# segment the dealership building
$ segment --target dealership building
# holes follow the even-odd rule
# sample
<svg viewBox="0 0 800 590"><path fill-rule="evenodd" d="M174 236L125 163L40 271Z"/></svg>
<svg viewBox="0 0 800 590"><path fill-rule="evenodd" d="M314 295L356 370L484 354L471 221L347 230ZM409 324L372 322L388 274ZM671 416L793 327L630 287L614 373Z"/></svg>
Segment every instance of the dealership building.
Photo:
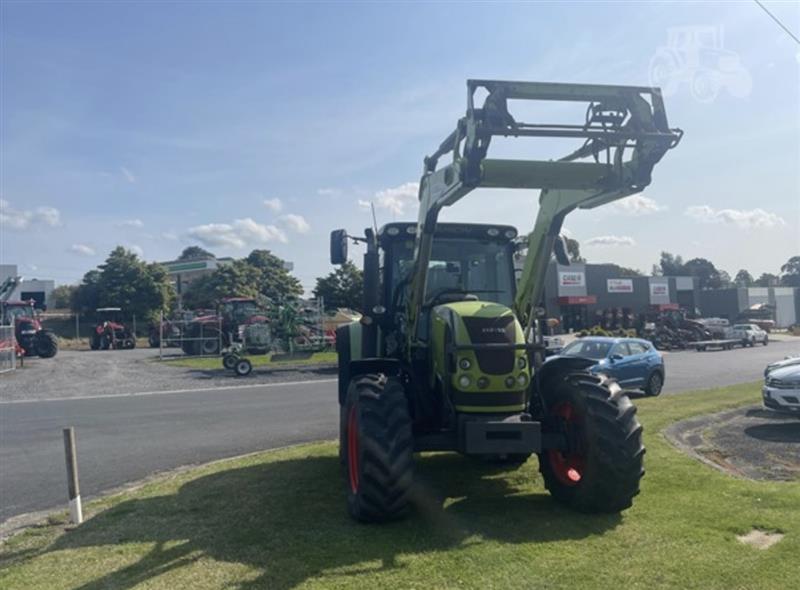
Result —
<svg viewBox="0 0 800 590"><path fill-rule="evenodd" d="M740 288L700 290L697 278L690 276L660 277L624 277L619 275L618 266L607 264L592 264L576 263L565 266L552 262L547 271L545 287L545 305L548 317L560 318L564 330L578 330L596 325L598 316L611 309L623 310L636 316L648 312L684 309L698 313L704 317L720 317L735 321L740 313L757 304L767 304L774 307L776 327L787 327L800 321L800 289L790 287Z"/></svg>

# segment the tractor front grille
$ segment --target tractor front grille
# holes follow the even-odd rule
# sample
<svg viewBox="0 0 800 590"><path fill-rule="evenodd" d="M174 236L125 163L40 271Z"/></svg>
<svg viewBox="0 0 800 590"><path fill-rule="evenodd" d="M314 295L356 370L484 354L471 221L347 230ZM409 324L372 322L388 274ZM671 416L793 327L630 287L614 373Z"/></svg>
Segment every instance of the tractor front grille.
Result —
<svg viewBox="0 0 800 590"><path fill-rule="evenodd" d="M513 315L492 318L470 317L462 318L466 328L472 344L505 344L514 345L516 341L515 319ZM480 370L485 373L496 375L510 373L514 370L515 352L510 346L507 350L476 350L475 352Z"/></svg>

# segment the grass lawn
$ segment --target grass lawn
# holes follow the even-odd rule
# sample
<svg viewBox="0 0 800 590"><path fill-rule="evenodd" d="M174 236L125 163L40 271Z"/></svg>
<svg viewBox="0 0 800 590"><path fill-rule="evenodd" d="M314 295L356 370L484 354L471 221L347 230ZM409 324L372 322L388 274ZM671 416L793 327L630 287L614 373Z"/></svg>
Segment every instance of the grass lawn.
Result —
<svg viewBox="0 0 800 590"><path fill-rule="evenodd" d="M505 472L457 455L432 453L418 461L418 508L407 520L383 526L363 526L350 521L344 507L343 484L333 443L313 444L221 462L151 483L138 490L90 503L88 521L66 534L62 524L50 523L17 536L4 546L0 558L0 585L4 590L78 588L85 590L115 589L308 588L624 588L783 589L797 586L800 549L800 482L766 483L732 478L680 453L663 438L661 431L676 419L756 402L760 392L755 384L638 401L648 449L642 491L633 508L620 515L588 516L567 511L554 503L543 489L534 458L519 470ZM754 528L785 533L784 539L765 551L740 544L735 537Z"/></svg>
<svg viewBox="0 0 800 590"><path fill-rule="evenodd" d="M247 357L255 367L271 367L276 368L281 367L328 364L337 362L337 354L333 352L318 352L314 353L297 353L291 357L287 355L256 355ZM183 357L173 360L167 360L162 363L169 366L199 369L222 369L222 357Z"/></svg>

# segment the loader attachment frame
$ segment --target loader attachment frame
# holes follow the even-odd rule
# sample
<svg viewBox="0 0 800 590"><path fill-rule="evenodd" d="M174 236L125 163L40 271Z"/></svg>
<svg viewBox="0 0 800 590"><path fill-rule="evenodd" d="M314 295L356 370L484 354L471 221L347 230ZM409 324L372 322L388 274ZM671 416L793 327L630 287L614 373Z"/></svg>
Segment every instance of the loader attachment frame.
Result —
<svg viewBox="0 0 800 590"><path fill-rule="evenodd" d="M503 188L540 189L539 210L528 240L528 253L514 304L516 314L529 333L536 315L534 310L541 300L546 269L565 216L575 208L590 209L642 191L650 183L653 168L668 150L676 146L682 137L682 130L669 128L660 89L644 87L477 80L467 80L467 113L433 154L425 158L423 174L419 186L419 213L415 242L413 276L410 287L408 344L410 349L420 345L418 332L424 299L435 228L442 208L452 205L476 188ZM492 138L496 137L584 139L582 146L557 160L493 159L487 157ZM518 122L509 111L509 100L582 102L588 105L583 124ZM482 107L475 106L478 90L487 93ZM449 153L452 161L439 168L439 160Z"/></svg>

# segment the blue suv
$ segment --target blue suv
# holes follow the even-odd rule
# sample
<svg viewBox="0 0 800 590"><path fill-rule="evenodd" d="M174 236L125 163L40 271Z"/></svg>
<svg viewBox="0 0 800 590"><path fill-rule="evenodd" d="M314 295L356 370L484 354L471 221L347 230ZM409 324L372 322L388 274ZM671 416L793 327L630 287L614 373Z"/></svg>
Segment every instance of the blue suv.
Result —
<svg viewBox="0 0 800 590"><path fill-rule="evenodd" d="M663 357L650 342L641 339L602 337L582 337L565 346L558 356L576 356L598 361L588 369L593 373L603 373L613 378L625 389L639 389L649 396L656 396L661 393L665 379L665 368Z"/></svg>

